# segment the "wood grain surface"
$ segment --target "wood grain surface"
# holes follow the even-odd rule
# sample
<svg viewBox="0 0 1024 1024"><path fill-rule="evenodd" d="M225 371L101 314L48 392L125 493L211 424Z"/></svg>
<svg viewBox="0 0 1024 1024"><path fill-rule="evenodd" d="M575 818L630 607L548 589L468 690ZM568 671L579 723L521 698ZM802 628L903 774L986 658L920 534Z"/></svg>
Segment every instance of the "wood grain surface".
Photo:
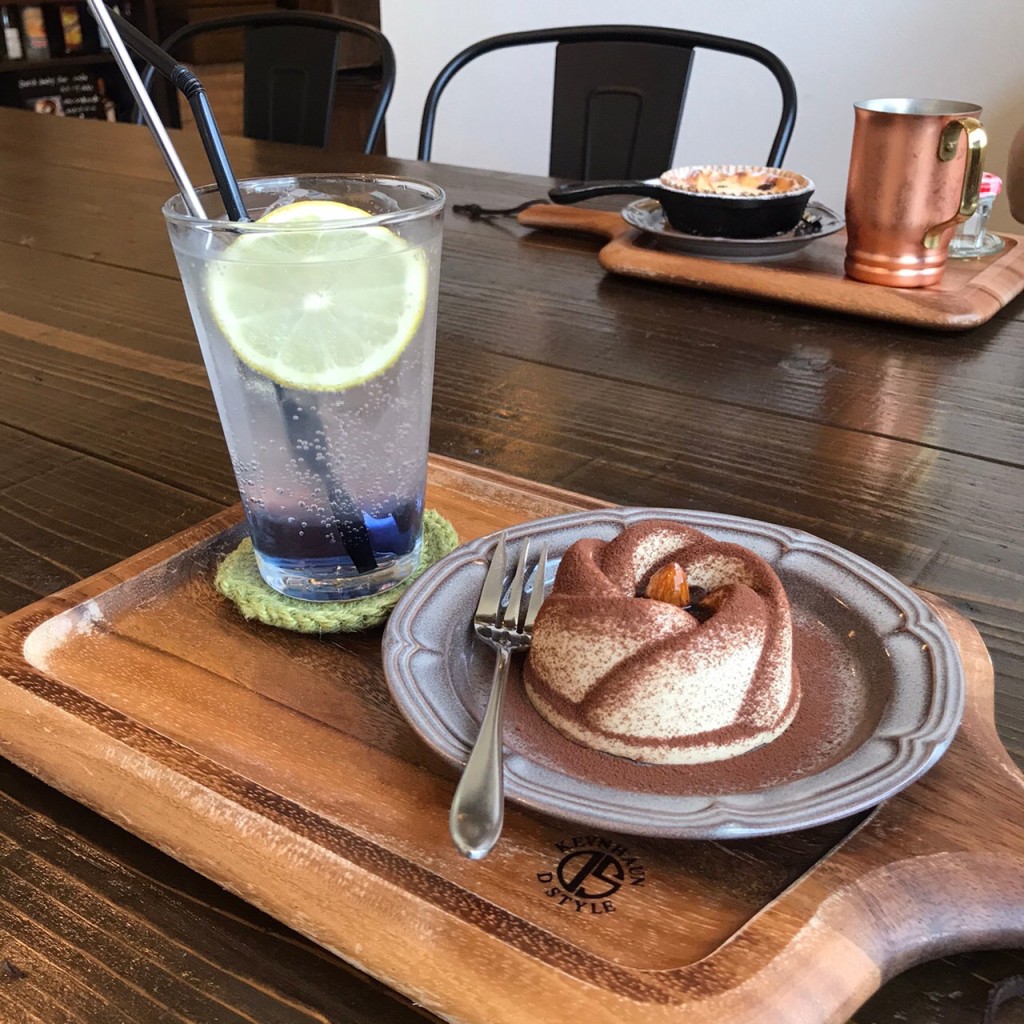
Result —
<svg viewBox="0 0 1024 1024"><path fill-rule="evenodd" d="M597 238L531 231L513 222L474 223L447 217L431 447L433 451L618 502L714 509L807 528L876 562L905 581L946 598L978 626L996 666L996 726L1018 763L1024 755L1024 644L1021 631L1024 306L1017 299L976 330L950 335L605 275L596 260ZM235 502L236 491L158 207L172 188L144 129L59 120L4 109L0 118L0 371L3 375L0 608L9 612L84 578ZM0 952L24 978L0 972L5 1020L413 1020L421 1015L333 959L11 766L0 773L4 924ZM941 959L898 976L856 1015L860 1023L977 1021L991 982L1024 968L1019 951ZM548 180L354 156L345 168L315 152L233 139L228 146L239 174L364 167L424 175L444 185L453 201L505 206L547 194ZM178 144L197 182L207 178L197 141L182 135Z"/></svg>

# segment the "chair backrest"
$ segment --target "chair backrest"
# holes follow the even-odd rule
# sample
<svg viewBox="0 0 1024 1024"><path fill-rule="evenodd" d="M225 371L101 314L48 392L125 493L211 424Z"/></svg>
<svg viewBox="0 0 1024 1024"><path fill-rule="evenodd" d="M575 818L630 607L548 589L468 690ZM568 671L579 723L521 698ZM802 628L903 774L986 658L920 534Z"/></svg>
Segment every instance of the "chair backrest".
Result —
<svg viewBox="0 0 1024 1024"><path fill-rule="evenodd" d="M549 175L583 180L655 177L671 166L695 49L703 48L732 54L762 63L775 77L782 95L782 111L766 166L781 166L796 119L796 89L791 74L779 58L762 47L744 41L697 32L655 27L609 25L555 28L505 34L481 40L460 52L440 71L426 98L421 123L418 158L429 159L439 98L454 75L471 61L496 49L557 42Z"/></svg>
<svg viewBox="0 0 1024 1024"><path fill-rule="evenodd" d="M242 28L244 32L243 130L246 137L324 147L327 143L335 94L341 33L351 33L372 41L380 56L381 87L365 139L364 152L371 153L377 141L394 88L396 60L390 43L380 31L361 22L333 15L302 11L273 11L229 16L186 25L166 38L160 45L173 56L179 55L185 43L202 34Z"/></svg>

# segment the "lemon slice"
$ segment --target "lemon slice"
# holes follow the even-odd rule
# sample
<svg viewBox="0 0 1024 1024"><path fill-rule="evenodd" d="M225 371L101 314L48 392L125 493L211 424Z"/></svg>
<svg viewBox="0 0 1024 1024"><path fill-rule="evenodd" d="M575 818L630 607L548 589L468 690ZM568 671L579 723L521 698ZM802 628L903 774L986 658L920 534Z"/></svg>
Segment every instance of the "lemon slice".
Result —
<svg viewBox="0 0 1024 1024"><path fill-rule="evenodd" d="M307 391L342 391L368 381L393 366L416 333L424 315L428 289L428 269L425 255L386 227L377 225L337 228L338 221L356 221L370 217L363 211L339 202L314 200L297 202L271 210L256 222L283 230L242 232L208 268L207 295L214 319L235 353L246 365L282 385Z"/></svg>
<svg viewBox="0 0 1024 1024"><path fill-rule="evenodd" d="M371 217L369 213L359 208L335 201L321 200L301 200L277 207L265 213L257 222L262 224L272 223L276 224L310 222L318 223L366 218Z"/></svg>

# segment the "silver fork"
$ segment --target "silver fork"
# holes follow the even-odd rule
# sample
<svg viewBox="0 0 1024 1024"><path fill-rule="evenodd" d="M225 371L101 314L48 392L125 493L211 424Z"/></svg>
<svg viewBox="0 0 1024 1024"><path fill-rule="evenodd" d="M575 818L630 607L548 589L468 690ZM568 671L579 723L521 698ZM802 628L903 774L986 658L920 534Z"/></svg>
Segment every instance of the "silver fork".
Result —
<svg viewBox="0 0 1024 1024"><path fill-rule="evenodd" d="M490 696L478 736L453 798L449 821L452 838L458 851L470 859L481 859L489 853L499 838L503 823L504 798L502 742L501 738L504 697L512 653L526 650L530 645L534 621L544 598L547 545L542 546L528 597L525 589L529 543L525 538L521 545L514 574L506 592L506 539L503 532L499 539L484 581L473 621L476 636L496 651L496 659Z"/></svg>

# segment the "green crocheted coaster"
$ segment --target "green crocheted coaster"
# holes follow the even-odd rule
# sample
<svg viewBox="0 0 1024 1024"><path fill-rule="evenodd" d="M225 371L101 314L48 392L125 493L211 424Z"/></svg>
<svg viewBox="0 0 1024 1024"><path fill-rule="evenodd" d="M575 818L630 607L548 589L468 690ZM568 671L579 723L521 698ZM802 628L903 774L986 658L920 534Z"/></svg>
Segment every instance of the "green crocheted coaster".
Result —
<svg viewBox="0 0 1024 1024"><path fill-rule="evenodd" d="M298 600L279 594L266 584L260 575L250 539L246 539L222 561L216 573L215 584L221 594L233 601L246 619L255 619L265 624L305 633L356 632L382 624L407 587L429 566L455 549L459 543L456 531L449 521L432 508L424 512L423 535L420 562L409 578L387 591L365 598L348 601L314 602Z"/></svg>

